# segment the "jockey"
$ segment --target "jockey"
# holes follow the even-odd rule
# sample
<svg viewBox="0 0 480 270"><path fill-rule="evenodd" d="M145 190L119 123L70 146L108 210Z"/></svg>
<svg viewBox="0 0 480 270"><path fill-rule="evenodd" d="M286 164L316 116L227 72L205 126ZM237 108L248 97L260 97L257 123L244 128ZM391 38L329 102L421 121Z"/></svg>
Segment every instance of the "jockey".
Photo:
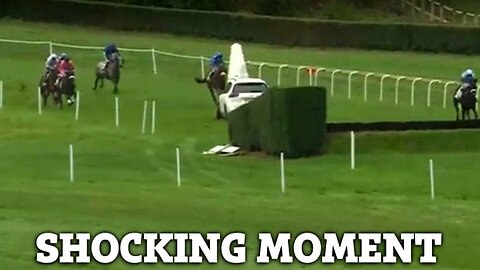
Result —
<svg viewBox="0 0 480 270"><path fill-rule="evenodd" d="M46 83L48 75L50 72L55 70L58 66L58 57L57 55L53 53L47 58L45 64L46 70L44 76L44 83Z"/></svg>
<svg viewBox="0 0 480 270"><path fill-rule="evenodd" d="M210 60L210 64L212 68L210 72L207 77L207 79L210 79L214 74L220 72L218 71L223 71L222 74L222 76L225 68L224 67L223 54L218 52L219 53L215 53Z"/></svg>
<svg viewBox="0 0 480 270"><path fill-rule="evenodd" d="M71 61L69 56L67 54L63 53L60 57L60 62L58 66L58 68L59 74L56 82L56 86L58 87L62 79L66 76L66 72L69 71L74 72L75 67L74 69L73 61Z"/></svg>
<svg viewBox="0 0 480 270"><path fill-rule="evenodd" d="M58 57L57 55L53 53L47 59L45 63L45 66L47 70L47 72L50 71L55 70L57 67L58 61Z"/></svg>
<svg viewBox="0 0 480 270"><path fill-rule="evenodd" d="M456 93L455 96L456 99L460 99L468 90L474 94L475 94L477 86L476 83L477 83L477 79L472 69L467 69L466 71L462 73L461 80L461 86Z"/></svg>
<svg viewBox="0 0 480 270"><path fill-rule="evenodd" d="M119 57L121 57L120 53L116 45L112 43L106 46L105 46L104 50L105 64L104 69L106 69L107 68L110 61L111 56L113 53L117 53Z"/></svg>
<svg viewBox="0 0 480 270"><path fill-rule="evenodd" d="M462 73L462 77L461 80L462 84L467 84L470 86L476 86L476 78L474 73L473 70L469 69L466 70L466 71Z"/></svg>

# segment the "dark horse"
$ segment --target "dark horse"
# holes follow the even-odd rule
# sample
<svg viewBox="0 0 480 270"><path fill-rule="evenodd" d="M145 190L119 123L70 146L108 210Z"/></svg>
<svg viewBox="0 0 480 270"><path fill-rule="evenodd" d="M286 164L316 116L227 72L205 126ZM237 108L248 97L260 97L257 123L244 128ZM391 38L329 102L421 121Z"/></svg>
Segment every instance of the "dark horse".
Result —
<svg viewBox="0 0 480 270"><path fill-rule="evenodd" d="M46 106L47 102L49 96L52 95L54 100L54 104L58 106L59 107L61 107L61 95L56 86L55 85L56 80L58 76L58 72L55 70L48 70L40 80L40 91L43 98L43 106Z"/></svg>
<svg viewBox="0 0 480 270"><path fill-rule="evenodd" d="M108 67L104 68L107 62L103 61L98 63L95 70L96 78L95 83L93 89L96 90L99 79L101 81L100 88L103 88L104 83L104 79L107 79L113 82L114 86L114 90L113 93L115 94L119 92L118 85L120 78L120 68L122 68L124 63L123 59L117 53L113 53L109 60Z"/></svg>
<svg viewBox="0 0 480 270"><path fill-rule="evenodd" d="M223 64L219 66L214 68L213 68L207 76L203 79L197 78L194 80L198 83L206 83L211 95L213 101L216 107L216 117L221 118L222 116L220 112L219 103L219 95L225 92L226 81L227 73L226 69Z"/></svg>
<svg viewBox="0 0 480 270"><path fill-rule="evenodd" d="M475 119L478 119L478 114L476 108L477 101L476 92L477 88L475 84L473 85L462 85L456 92L453 99L455 108L456 110L456 114L457 120L460 120L459 113L459 104L461 105L462 113L462 120L470 119L470 111L473 111Z"/></svg>
<svg viewBox="0 0 480 270"><path fill-rule="evenodd" d="M61 79L60 83L57 88L58 88L59 98L59 107L63 106L62 105L62 100L61 96L64 95L68 98L67 99L68 105L73 105L75 101L76 96L75 87L75 76L73 72L74 71L66 71L65 76Z"/></svg>

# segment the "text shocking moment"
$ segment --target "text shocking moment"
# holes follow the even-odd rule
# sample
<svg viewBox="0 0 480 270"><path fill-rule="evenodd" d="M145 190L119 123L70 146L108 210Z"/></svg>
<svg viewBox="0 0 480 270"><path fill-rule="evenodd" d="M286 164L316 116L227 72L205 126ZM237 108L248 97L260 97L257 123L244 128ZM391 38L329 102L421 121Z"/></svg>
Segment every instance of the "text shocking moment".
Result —
<svg viewBox="0 0 480 270"><path fill-rule="evenodd" d="M128 233L119 239L113 234L105 232L94 235L87 233L57 233L46 232L39 235L36 240L37 253L36 262L43 264L59 263L72 264L82 264L96 262L103 264L111 263L120 258L129 264L180 264L217 263L221 260L231 264L241 264L247 262L246 234L239 232L231 233L223 236L219 233L208 233L204 235L200 233ZM289 233L280 233L276 235L269 233L259 233L256 238L259 246L255 260L259 264L267 264L273 262L288 264L296 262L304 264L320 263L327 264L341 262L357 264L382 263L386 264L401 263L410 263L417 261L421 264L429 264L438 262L434 252L434 246L442 246L442 233L402 233L398 235L391 233L345 233L341 236L334 233L325 233L320 237L313 233L306 232L295 236ZM413 248L418 248L422 250L421 255L417 258L413 258Z"/></svg>

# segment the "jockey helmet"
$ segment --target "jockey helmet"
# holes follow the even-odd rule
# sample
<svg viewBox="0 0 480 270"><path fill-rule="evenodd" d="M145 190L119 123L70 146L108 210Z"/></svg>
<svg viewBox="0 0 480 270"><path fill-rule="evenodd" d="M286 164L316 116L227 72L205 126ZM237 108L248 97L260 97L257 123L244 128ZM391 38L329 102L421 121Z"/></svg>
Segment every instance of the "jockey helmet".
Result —
<svg viewBox="0 0 480 270"><path fill-rule="evenodd" d="M470 77L475 77L475 75L472 69L467 69L462 75L463 78Z"/></svg>
<svg viewBox="0 0 480 270"><path fill-rule="evenodd" d="M211 65L214 66L219 65L222 61L223 63L223 54L219 52L217 53L215 53L213 57L211 59Z"/></svg>
<svg viewBox="0 0 480 270"><path fill-rule="evenodd" d="M60 60L64 60L69 61L70 59L70 58L67 54L63 53L60 55Z"/></svg>
<svg viewBox="0 0 480 270"><path fill-rule="evenodd" d="M58 58L57 54L53 53L50 55L51 60L52 59L56 59L54 60L58 59Z"/></svg>

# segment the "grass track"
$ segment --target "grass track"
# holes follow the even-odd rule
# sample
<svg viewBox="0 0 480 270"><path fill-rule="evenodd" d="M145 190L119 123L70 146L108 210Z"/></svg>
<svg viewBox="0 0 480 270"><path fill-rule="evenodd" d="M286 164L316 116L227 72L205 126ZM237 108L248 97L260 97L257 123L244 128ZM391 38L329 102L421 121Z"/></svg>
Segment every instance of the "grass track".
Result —
<svg viewBox="0 0 480 270"><path fill-rule="evenodd" d="M476 255L480 217L478 173L480 152L479 131L358 134L358 171L349 170L348 136L338 135L330 137L326 156L287 161L287 194L280 195L278 160L274 158L248 156L233 158L203 157L200 152L226 140L226 123L214 120L211 102L203 87L193 84L193 78L199 74L199 62L157 56L159 75L152 76L150 54L124 53L126 64L120 86L121 126L115 130L111 85L96 93L91 90L94 64L101 59L101 52L76 50L67 50L77 64L77 81L81 96L80 122L74 123L72 107L59 111L51 106L45 108L43 116L37 116L35 90L48 48L28 45L0 44L0 77L6 89L4 109L0 111L0 240L0 264L6 269L31 269L44 268L34 263L36 235L43 231L110 231L120 235L130 231L243 231L248 233L248 262L243 268L258 268L253 262L256 250L255 234L261 231L322 232L369 231L440 231L444 233L444 246L436 250L440 260L435 269L475 269L480 262ZM308 64L419 76L455 79L463 69L479 62L479 57L349 50L291 49L244 43L247 59L283 63ZM137 33L124 33L57 25L0 21L0 37L33 40L52 40L77 44L99 45L113 40L125 47L143 47L188 54L207 55L219 50L228 54L229 42ZM346 99L346 79L339 77L336 95L329 100L329 120L334 121L352 121L435 119L452 119L452 111L441 109L441 88L436 88L432 108L425 108L425 85L417 91L418 106L409 106L409 84L402 85L399 106L393 105L393 84L386 90L384 103L378 102L373 91L371 101L363 103L363 80L355 80L352 102ZM157 134L140 136L140 123L144 99L157 99ZM434 158L437 171L437 200L433 203L429 201L428 158ZM182 149L184 186L176 189L174 149L177 145ZM67 150L70 143L75 145L76 181L74 185L68 182ZM216 266L179 266L180 268L223 269L229 266L222 263ZM338 264L329 268L384 269L388 266L355 267ZM272 264L261 268L270 269L303 267L297 264L282 266ZM118 262L108 267L127 270L132 266ZM294 72L286 74L285 81L291 85L295 82ZM273 71L265 71L266 80L276 82ZM419 269L424 267L414 264L404 268ZM71 268L55 264L50 269ZM329 86L327 78L322 76L321 81ZM372 81L372 89L377 89L378 84ZM307 268L321 268L318 264ZM94 269L102 266L90 265Z"/></svg>

